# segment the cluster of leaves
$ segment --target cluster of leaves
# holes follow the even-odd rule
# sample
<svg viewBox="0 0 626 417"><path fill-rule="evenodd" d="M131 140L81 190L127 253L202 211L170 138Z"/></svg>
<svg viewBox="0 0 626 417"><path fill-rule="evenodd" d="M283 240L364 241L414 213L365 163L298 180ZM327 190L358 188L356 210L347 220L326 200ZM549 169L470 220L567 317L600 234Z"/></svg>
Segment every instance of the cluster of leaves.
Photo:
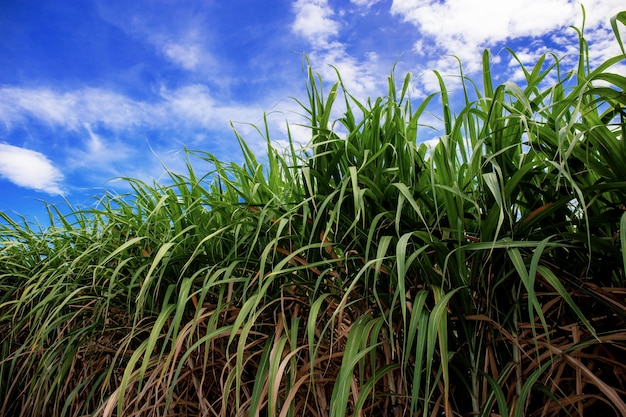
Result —
<svg viewBox="0 0 626 417"><path fill-rule="evenodd" d="M610 72L625 56L617 56L590 70L586 43L580 31L580 62L576 70L562 76L559 61L544 55L532 69L520 64L526 83L491 85L489 52L484 52L482 89L462 76L465 103L455 112L440 74L440 92L424 99L415 111L407 95L410 76L398 87L391 75L388 96L361 104L344 89L341 79L324 95L321 80L309 69L307 110L312 137L308 148L280 153L268 143L266 163L261 164L238 134L245 163L225 164L205 152L190 152L215 168L199 177L189 163L187 174L170 173L173 185L149 184L128 178L134 192L126 196L106 195L96 209L77 211L66 217L50 206L51 227L38 231L1 213L0 242L0 416L170 416L185 415L226 416L527 415L626 415L626 267L626 123L626 76ZM417 142L419 118L439 97L445 133L433 149ZM344 117L331 122L331 111L338 97L345 98Z"/></svg>

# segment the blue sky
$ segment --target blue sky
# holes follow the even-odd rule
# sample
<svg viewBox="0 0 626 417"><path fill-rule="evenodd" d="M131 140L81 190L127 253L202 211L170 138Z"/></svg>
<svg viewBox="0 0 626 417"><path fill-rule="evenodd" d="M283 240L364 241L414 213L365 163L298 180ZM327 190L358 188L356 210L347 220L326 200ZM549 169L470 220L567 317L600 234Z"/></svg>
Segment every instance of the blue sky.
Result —
<svg viewBox="0 0 626 417"><path fill-rule="evenodd" d="M302 113L293 98L306 99L303 54L308 55L315 70L331 85L336 79L331 65L339 69L350 92L361 98L385 93L388 74L395 62L398 79L412 72L411 98L418 100L436 89L433 68L445 75L451 89L457 84L458 65L452 54L462 59L465 73L478 79L483 48L492 52L497 80L522 83L523 76L504 48L511 47L525 63L531 66L542 53L554 52L566 66L575 63L578 47L575 32L567 27L582 23L580 3L566 0L212 0L185 1L167 0L3 0L0 6L0 210L15 218L17 213L46 222L42 200L53 203L65 200L87 207L107 189L125 193L126 185L114 178L126 176L149 181L163 177L163 167L184 171L184 147L212 152L223 160L239 160L238 144L230 126L231 121L254 150L262 155L264 140L248 123L260 125L267 112L272 139L277 147L285 144L287 122L296 140L306 144L308 132L299 126ZM587 12L585 31L595 63L619 53L608 19L626 7L621 0L592 0L583 2ZM424 139L436 139L436 131ZM437 118L426 121L438 126ZM622 65L616 71L626 72Z"/></svg>

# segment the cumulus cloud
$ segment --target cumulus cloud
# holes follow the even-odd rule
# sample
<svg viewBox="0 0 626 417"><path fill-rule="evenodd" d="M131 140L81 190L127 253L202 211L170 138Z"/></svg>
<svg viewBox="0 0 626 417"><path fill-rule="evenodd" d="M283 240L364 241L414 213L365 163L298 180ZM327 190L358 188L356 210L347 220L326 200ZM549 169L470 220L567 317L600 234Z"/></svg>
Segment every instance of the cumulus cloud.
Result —
<svg viewBox="0 0 626 417"><path fill-rule="evenodd" d="M0 176L21 187L29 188L47 193L51 195L62 195L61 184L63 179L63 175L52 163L45 155L39 152L6 144L0 143Z"/></svg>
<svg viewBox="0 0 626 417"><path fill-rule="evenodd" d="M348 54L346 45L340 43L336 43L326 50L320 51L315 51L311 56L313 62L324 80L331 80L336 78L335 68L338 71L347 90L358 99L363 99L377 93L381 84L381 81L385 81L377 55L374 53L366 54L363 60Z"/></svg>
<svg viewBox="0 0 626 417"><path fill-rule="evenodd" d="M525 36L540 36L552 30L574 24L579 11L577 3L566 0L510 0L505 2L498 0L448 0L443 2L435 1L394 0L391 9L392 13L399 15L406 21L418 26L422 33L430 35L441 41L452 39L462 41L471 46L500 41L509 38ZM447 49L446 44L440 46Z"/></svg>
<svg viewBox="0 0 626 417"><path fill-rule="evenodd" d="M328 4L327 0L298 0L292 5L295 12L295 20L292 25L292 30L296 33L304 37L313 44L321 45L327 43L328 39L338 34L340 26L338 22L332 18L334 12Z"/></svg>
<svg viewBox="0 0 626 417"><path fill-rule="evenodd" d="M430 57L429 66L444 73L458 73L458 63L448 55L453 54L460 59L466 71L470 74L480 69L481 50L504 40L528 36L541 36L553 30L573 24L577 5L565 0L447 0L443 2L433 1L394 0L391 9L392 14L398 15L405 21L418 27L421 35L429 38L435 46L436 50L422 51L420 46L425 43L416 43L416 52L427 52ZM425 83L428 90L437 89L437 85L431 76Z"/></svg>
<svg viewBox="0 0 626 417"><path fill-rule="evenodd" d="M571 0L420 0L393 0L390 12L418 28L421 36L427 37L428 41L416 40L415 51L429 57L426 67L440 70L444 73L458 73L458 62L449 56L453 54L461 60L466 73L478 72L481 67L481 53L483 49L493 47L499 43L517 39L529 39L529 45L516 51L520 58L528 57L530 61L534 61L538 55L549 50L544 46L532 44L534 39L568 30L569 25L579 27L582 23L582 14L579 2ZM586 12L585 35L590 43L597 41L606 43L606 47L597 47L593 49L602 56L591 57L597 61L616 55L619 49L613 40L609 27L609 19L623 8L623 0L591 0L584 2ZM556 52L558 56L577 58L577 51L565 49ZM429 90L437 88L431 77L424 81ZM436 44L436 49L430 48L424 51L424 45ZM568 45L572 43L570 39L555 45Z"/></svg>

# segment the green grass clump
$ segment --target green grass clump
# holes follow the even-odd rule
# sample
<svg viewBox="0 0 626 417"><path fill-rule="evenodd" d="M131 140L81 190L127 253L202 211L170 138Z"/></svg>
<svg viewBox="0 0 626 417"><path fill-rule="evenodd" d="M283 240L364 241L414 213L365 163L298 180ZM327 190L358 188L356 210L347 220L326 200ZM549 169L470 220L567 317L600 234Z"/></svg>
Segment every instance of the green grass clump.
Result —
<svg viewBox="0 0 626 417"><path fill-rule="evenodd" d="M533 415L626 415L626 255L626 123L626 77L610 69L625 60L623 54L589 69L587 45L580 31L580 63L573 71L562 75L559 61L543 55L532 69L521 65L525 82L492 85L489 52L484 52L482 87L462 77L463 104L454 104L439 73L440 90L415 107L408 95L410 76L398 86L391 75L388 96L360 103L338 81L324 94L321 80L309 68L307 114L312 137L306 149L273 149L267 132L267 159L261 164L237 133L245 163L228 165L203 152L189 152L189 157L211 163L214 169L199 176L189 163L187 174L170 172L170 186L128 179L133 191L126 196L105 195L96 209L77 211L66 217L49 206L51 227L38 231L1 213L0 238L0 416L169 416L188 415L223 416ZM439 99L444 131L434 149L418 143L419 119ZM346 102L343 117L331 121L332 105L341 98ZM619 45L618 23L626 20L624 12L612 20Z"/></svg>

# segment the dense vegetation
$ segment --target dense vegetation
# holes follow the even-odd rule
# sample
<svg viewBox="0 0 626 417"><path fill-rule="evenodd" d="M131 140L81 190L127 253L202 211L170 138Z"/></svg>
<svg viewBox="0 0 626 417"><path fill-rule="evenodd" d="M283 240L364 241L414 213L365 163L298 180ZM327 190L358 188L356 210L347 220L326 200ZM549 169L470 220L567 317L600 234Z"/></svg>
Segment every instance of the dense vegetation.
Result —
<svg viewBox="0 0 626 417"><path fill-rule="evenodd" d="M312 137L307 148L279 152L269 144L261 165L238 134L245 163L228 165L203 152L189 155L211 163L214 169L200 175L190 165L186 174L172 172L169 185L128 180L134 192L124 196L106 194L97 208L64 215L50 206L52 226L42 230L4 215L0 233L0 416L185 416L249 416L562 415L626 415L626 156L626 77L611 70L626 57L617 56L592 69L585 40L581 31L579 66L566 74L553 56L544 56L530 69L520 64L526 82L492 85L489 52L484 53L481 86L462 77L465 102L455 106L439 73L440 91L416 106L408 99L409 75L398 86L390 76L388 96L360 103L338 82L325 94L321 80L309 68L307 113ZM421 116L438 101L445 132L433 149L417 142ZM343 97L347 111L338 121L329 120L334 103ZM617 25L626 20L621 14L611 22L621 47Z"/></svg>

